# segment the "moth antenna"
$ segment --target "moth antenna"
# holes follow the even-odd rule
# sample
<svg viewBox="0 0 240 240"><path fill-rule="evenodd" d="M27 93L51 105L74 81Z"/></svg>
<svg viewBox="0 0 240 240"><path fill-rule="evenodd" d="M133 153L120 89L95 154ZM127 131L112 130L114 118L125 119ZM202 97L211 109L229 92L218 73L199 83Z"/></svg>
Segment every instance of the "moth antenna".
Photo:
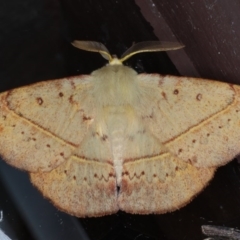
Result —
<svg viewBox="0 0 240 240"><path fill-rule="evenodd" d="M169 42L150 41L146 41L144 42L140 42L136 44L135 44L122 54L120 61L122 62L126 60L132 56L139 53L146 52L152 52L165 51L181 49L185 46L179 43Z"/></svg>
<svg viewBox="0 0 240 240"><path fill-rule="evenodd" d="M113 58L112 57L108 50L102 43L93 41L78 41L76 40L71 43L73 46L82 50L94 52L99 52L102 56L104 58L110 62L111 62Z"/></svg>

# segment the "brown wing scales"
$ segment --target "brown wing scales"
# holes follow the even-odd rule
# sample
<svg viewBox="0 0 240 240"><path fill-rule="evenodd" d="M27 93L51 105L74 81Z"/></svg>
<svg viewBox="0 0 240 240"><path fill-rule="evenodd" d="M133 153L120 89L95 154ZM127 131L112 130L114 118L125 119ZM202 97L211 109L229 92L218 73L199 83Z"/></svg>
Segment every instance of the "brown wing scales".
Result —
<svg viewBox="0 0 240 240"><path fill-rule="evenodd" d="M118 211L117 200L117 190L114 170L112 165L105 163L103 163L81 159L77 157L71 157L69 160L50 172L42 173L30 173L32 183L42 192L44 196L51 200L57 207L70 214L81 217L101 216L114 213Z"/></svg>

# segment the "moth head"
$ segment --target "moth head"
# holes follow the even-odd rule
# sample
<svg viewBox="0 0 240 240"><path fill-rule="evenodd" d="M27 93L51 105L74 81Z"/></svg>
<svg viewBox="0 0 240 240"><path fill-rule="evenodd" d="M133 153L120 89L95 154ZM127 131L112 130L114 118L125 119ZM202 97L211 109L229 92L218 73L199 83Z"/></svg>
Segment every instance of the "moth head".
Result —
<svg viewBox="0 0 240 240"><path fill-rule="evenodd" d="M121 58L119 60L115 55L111 55L106 47L101 43L93 41L80 41L76 40L72 42L73 46L82 50L90 51L94 52L98 52L107 60L108 60L110 65L120 65L126 60L132 56L139 53L146 52L152 52L165 51L181 49L185 46L179 43L168 42L150 41L140 42L136 44L135 44L122 54Z"/></svg>

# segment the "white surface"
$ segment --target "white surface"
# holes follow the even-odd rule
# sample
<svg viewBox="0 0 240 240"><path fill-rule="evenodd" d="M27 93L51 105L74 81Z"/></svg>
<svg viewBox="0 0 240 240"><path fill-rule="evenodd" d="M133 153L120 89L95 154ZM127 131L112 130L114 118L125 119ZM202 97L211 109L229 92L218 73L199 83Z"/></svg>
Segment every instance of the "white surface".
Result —
<svg viewBox="0 0 240 240"><path fill-rule="evenodd" d="M0 240L11 240L4 232L0 229Z"/></svg>

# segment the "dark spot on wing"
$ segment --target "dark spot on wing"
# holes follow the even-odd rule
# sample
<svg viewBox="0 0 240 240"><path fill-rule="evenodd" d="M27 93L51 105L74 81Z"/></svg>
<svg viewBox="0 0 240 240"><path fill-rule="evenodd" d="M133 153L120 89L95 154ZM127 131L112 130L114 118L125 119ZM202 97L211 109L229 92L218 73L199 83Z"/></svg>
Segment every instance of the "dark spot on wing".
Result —
<svg viewBox="0 0 240 240"><path fill-rule="evenodd" d="M198 93L200 94L197 94L196 98L199 102L202 98L202 94Z"/></svg>
<svg viewBox="0 0 240 240"><path fill-rule="evenodd" d="M166 101L167 99L167 97L165 92L162 92L161 94Z"/></svg>
<svg viewBox="0 0 240 240"><path fill-rule="evenodd" d="M110 173L109 174L109 178L112 177L114 177L114 174Z"/></svg>
<svg viewBox="0 0 240 240"><path fill-rule="evenodd" d="M180 148L178 151L178 153L180 153L184 150Z"/></svg>
<svg viewBox="0 0 240 240"><path fill-rule="evenodd" d="M188 162L191 164L196 164L197 162L197 157L195 156L193 156L192 159L188 159Z"/></svg>
<svg viewBox="0 0 240 240"><path fill-rule="evenodd" d="M73 104L76 102L73 100L73 95L71 95L68 100L69 100L70 103Z"/></svg>
<svg viewBox="0 0 240 240"><path fill-rule="evenodd" d="M180 90L176 89L172 92L176 95L178 95L179 91Z"/></svg>
<svg viewBox="0 0 240 240"><path fill-rule="evenodd" d="M88 116L84 115L83 114L83 119L82 117L83 121L87 121L92 120L92 118Z"/></svg>
<svg viewBox="0 0 240 240"><path fill-rule="evenodd" d="M37 97L39 98L36 98L38 104L41 105L43 104L43 99L41 97Z"/></svg>
<svg viewBox="0 0 240 240"><path fill-rule="evenodd" d="M102 139L104 141L106 141L108 137L107 135L103 134Z"/></svg>
<svg viewBox="0 0 240 240"><path fill-rule="evenodd" d="M130 172L126 171L122 173L122 176L127 175L129 175L129 173Z"/></svg>

